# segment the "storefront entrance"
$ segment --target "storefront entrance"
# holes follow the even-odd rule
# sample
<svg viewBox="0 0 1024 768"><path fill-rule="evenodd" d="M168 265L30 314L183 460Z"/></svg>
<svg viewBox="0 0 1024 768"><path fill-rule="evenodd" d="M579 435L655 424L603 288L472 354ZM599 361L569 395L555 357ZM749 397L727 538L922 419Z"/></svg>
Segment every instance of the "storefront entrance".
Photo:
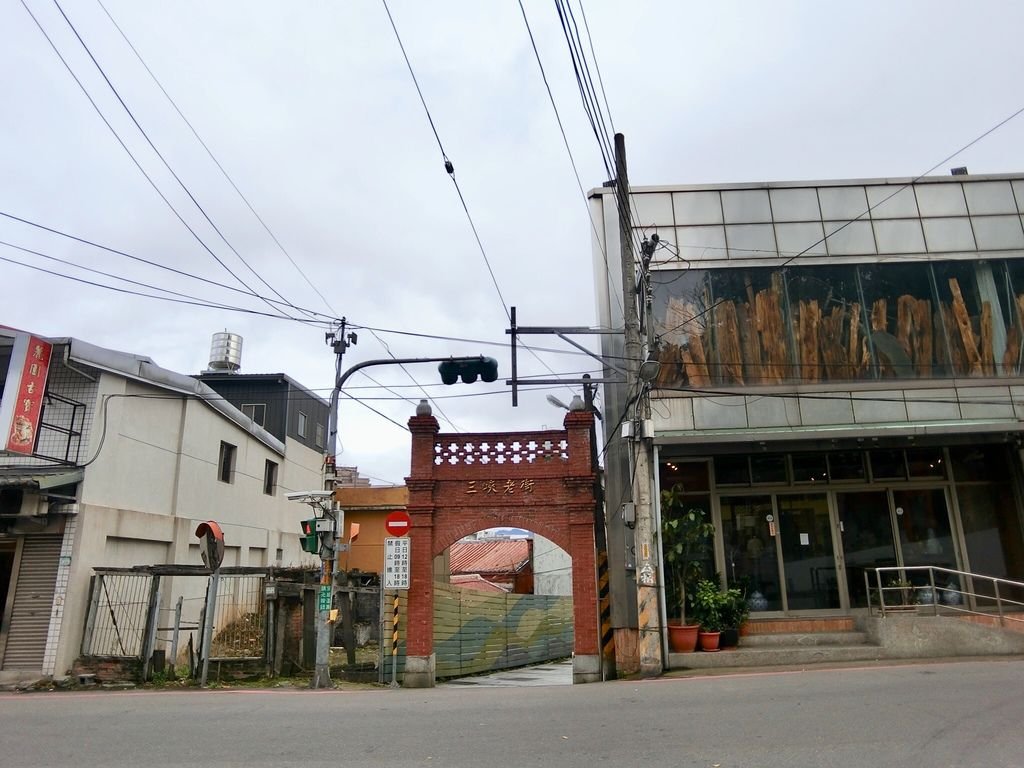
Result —
<svg viewBox="0 0 1024 768"><path fill-rule="evenodd" d="M844 610L867 607L865 572L881 566L932 565L955 569L959 566L944 487L932 488L893 489L770 494L751 496L720 496L722 528L730 535L725 551L727 583L746 589L753 610L793 613L822 610Z"/></svg>

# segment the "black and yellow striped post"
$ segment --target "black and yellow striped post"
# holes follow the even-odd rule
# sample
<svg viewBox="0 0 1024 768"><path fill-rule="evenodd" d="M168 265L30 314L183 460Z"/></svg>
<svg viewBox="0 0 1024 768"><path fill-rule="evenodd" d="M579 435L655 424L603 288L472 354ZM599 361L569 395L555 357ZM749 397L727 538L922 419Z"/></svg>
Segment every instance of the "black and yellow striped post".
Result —
<svg viewBox="0 0 1024 768"><path fill-rule="evenodd" d="M391 687L398 687L397 680L397 662L399 643L399 614L400 596L396 591L393 602L393 617L392 622L393 626L392 643L392 674Z"/></svg>
<svg viewBox="0 0 1024 768"><path fill-rule="evenodd" d="M601 548L597 553L598 587L598 598L600 621L600 640L603 663L604 679L612 679L616 678L615 669L615 644L611 618L610 584L607 551Z"/></svg>

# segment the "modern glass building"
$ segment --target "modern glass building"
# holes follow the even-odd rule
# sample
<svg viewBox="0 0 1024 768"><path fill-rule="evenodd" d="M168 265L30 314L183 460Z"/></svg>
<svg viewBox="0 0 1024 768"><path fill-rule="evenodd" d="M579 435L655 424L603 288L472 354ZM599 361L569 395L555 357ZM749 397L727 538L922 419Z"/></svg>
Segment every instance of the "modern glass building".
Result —
<svg viewBox="0 0 1024 768"><path fill-rule="evenodd" d="M632 189L634 242L659 236L649 268L651 352L662 364L651 393L654 454L651 495L675 486L709 515L717 532L707 570L748 591L755 618L855 612L866 605L864 571L882 565L934 565L1024 580L1021 443L1024 412L1024 175L929 177L925 178L638 188ZM600 234L595 240L595 271L601 324L622 328L620 241L614 189L594 191L591 208ZM622 455L612 455L607 468L615 626L635 626L632 535L615 508L615 500L628 497L629 472ZM625 388L612 384L605 389L606 425L615 425L625 411ZM622 339L606 336L605 355L621 356Z"/></svg>

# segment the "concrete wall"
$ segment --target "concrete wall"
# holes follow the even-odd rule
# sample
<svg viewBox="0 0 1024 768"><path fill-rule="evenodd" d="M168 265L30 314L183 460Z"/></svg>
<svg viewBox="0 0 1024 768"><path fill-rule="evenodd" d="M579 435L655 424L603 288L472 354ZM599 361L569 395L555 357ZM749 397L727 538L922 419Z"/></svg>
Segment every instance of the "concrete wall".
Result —
<svg viewBox="0 0 1024 768"><path fill-rule="evenodd" d="M867 634L869 641L884 648L888 658L923 658L1019 654L1024 653L1024 633L980 624L956 617L905 615L892 614L886 617L862 617L857 620L858 628Z"/></svg>
<svg viewBox="0 0 1024 768"><path fill-rule="evenodd" d="M572 561L570 555L545 537L535 534L533 548L533 572L534 586L533 593L539 595L553 595L570 596L572 592Z"/></svg>

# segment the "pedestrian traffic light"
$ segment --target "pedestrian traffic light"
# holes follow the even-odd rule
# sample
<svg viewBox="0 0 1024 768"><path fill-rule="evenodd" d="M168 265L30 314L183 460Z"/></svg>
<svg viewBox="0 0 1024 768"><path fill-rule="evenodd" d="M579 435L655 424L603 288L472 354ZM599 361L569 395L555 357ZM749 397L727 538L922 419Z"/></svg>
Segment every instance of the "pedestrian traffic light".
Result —
<svg viewBox="0 0 1024 768"><path fill-rule="evenodd" d="M303 551L314 554L318 554L320 549L316 527L316 518L313 519L303 520L301 524L302 528L302 535L300 538L300 544Z"/></svg>
<svg viewBox="0 0 1024 768"><path fill-rule="evenodd" d="M461 378L462 382L468 384L476 382L478 378L485 382L495 382L498 377L498 363L494 358L478 356L472 357L453 358L440 363L438 367L442 382L447 385L451 385Z"/></svg>

